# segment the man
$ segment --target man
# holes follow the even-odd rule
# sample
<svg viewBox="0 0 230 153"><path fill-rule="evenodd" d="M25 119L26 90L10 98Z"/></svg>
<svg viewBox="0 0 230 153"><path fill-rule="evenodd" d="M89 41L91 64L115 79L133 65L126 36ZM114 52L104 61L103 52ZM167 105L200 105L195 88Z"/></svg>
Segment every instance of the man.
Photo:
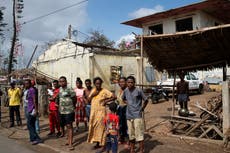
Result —
<svg viewBox="0 0 230 153"><path fill-rule="evenodd" d="M37 105L38 106L36 102L36 92L31 83L31 80L27 79L29 80L25 80L25 88L29 89L28 90L27 95L28 104L27 109L28 114L27 123L27 127L29 131L30 139L31 144L34 145L35 145L42 142L36 131L35 125L37 114L38 116L38 109Z"/></svg>
<svg viewBox="0 0 230 153"><path fill-rule="evenodd" d="M184 80L185 75L184 72L181 72L179 76L180 77L180 81L177 84L177 97L178 95L177 99L179 102L181 110L183 108L187 110L188 110L188 106L187 102L189 101L189 83Z"/></svg>
<svg viewBox="0 0 230 153"><path fill-rule="evenodd" d="M16 113L16 117L17 123L18 126L22 125L20 114L20 106L21 96L21 92L20 88L14 86L16 85L15 82L11 82L10 85L11 86L9 90L8 89L9 103L9 108L10 122L10 126L8 127L14 127L14 113Z"/></svg>
<svg viewBox="0 0 230 153"><path fill-rule="evenodd" d="M91 103L92 102L88 101L88 98L91 92L92 88L91 84L91 80L90 79L86 79L85 81L85 85L86 87L84 91L84 97L83 95L86 106L86 114L89 122L90 115Z"/></svg>
<svg viewBox="0 0 230 153"><path fill-rule="evenodd" d="M148 100L141 89L135 87L135 79L133 76L129 76L128 78L127 76L127 87L124 91L122 98L127 105L127 109L126 114L128 129L130 145L130 153L134 153L135 141L139 142L140 148L140 152L143 153L144 153L144 122L142 116L143 113L146 106L147 106ZM142 100L144 100L144 104L142 106Z"/></svg>
<svg viewBox="0 0 230 153"><path fill-rule="evenodd" d="M34 80L33 81L32 79L31 84L35 91L35 96L36 98L35 99L37 107L38 108L39 107L38 96L38 90L35 86L36 84ZM41 133L40 132L39 119L39 113L36 117L35 126L37 134Z"/></svg>
<svg viewBox="0 0 230 153"><path fill-rule="evenodd" d="M73 143L73 124L75 117L75 109L76 99L76 95L73 89L67 87L67 81L66 77L63 76L59 78L59 82L60 86L59 93L56 100L57 100L57 103L59 106L60 117L62 126L66 126L67 128L68 141L67 141L66 145L69 145L69 150L74 150Z"/></svg>

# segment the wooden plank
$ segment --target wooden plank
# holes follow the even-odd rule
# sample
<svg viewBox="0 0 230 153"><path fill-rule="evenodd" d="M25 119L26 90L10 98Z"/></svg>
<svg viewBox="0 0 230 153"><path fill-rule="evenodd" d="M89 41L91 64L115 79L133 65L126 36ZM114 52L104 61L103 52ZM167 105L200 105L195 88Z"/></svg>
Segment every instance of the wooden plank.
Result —
<svg viewBox="0 0 230 153"><path fill-rule="evenodd" d="M199 138L201 138L205 136L206 135L208 135L206 134L212 130L214 130L218 133L217 134L223 138L224 138L224 137L223 133L219 130L220 129L215 126L215 125L211 125L206 131L199 136Z"/></svg>
<svg viewBox="0 0 230 153"><path fill-rule="evenodd" d="M171 117L171 118L182 119L186 120L195 121L197 122L201 120L202 119L196 118L192 118L188 117L176 116L178 115L174 116L176 115L172 116Z"/></svg>
<svg viewBox="0 0 230 153"><path fill-rule="evenodd" d="M186 136L187 136L197 128L201 126L209 117L210 119L210 116L212 115L208 114L207 115L194 125L194 126L187 130ZM219 103L219 105L218 103L214 109L213 109L212 113L214 113L221 107L222 107L221 103Z"/></svg>
<svg viewBox="0 0 230 153"><path fill-rule="evenodd" d="M185 121L175 120L170 120L170 122L181 123L181 124L190 125L194 125L194 122Z"/></svg>
<svg viewBox="0 0 230 153"><path fill-rule="evenodd" d="M210 116L208 113L205 117L198 122L192 127L187 130L185 135L187 136L197 128L207 120Z"/></svg>
<svg viewBox="0 0 230 153"><path fill-rule="evenodd" d="M206 131L201 134L198 138L202 138L206 135L207 137L207 133L213 129L213 127L211 125Z"/></svg>
<svg viewBox="0 0 230 153"><path fill-rule="evenodd" d="M220 128L218 128L214 125L212 125L214 130L218 133L217 134L223 138L224 138L224 137L223 133L218 129Z"/></svg>

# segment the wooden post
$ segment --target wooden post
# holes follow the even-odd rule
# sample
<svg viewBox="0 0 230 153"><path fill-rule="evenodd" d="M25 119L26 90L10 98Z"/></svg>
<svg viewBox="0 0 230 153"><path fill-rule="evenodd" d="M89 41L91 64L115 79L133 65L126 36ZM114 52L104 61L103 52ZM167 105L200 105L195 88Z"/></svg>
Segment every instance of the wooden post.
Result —
<svg viewBox="0 0 230 153"><path fill-rule="evenodd" d="M47 89L46 85L39 85L37 86L38 90L38 94L39 104L40 108L39 106L41 116L43 117L48 116L48 103L47 92L46 94Z"/></svg>
<svg viewBox="0 0 230 153"><path fill-rule="evenodd" d="M92 79L96 76L93 75L95 75L94 70L94 55L95 54L91 53L89 55L89 71L88 69L89 74L89 78Z"/></svg>
<svg viewBox="0 0 230 153"><path fill-rule="evenodd" d="M173 90L172 93L173 91L172 99L173 97L172 110L172 116L176 115L175 114L175 91L176 77L176 73L174 70L173 75L174 79L173 86Z"/></svg>
<svg viewBox="0 0 230 153"><path fill-rule="evenodd" d="M143 86L144 82L143 79L144 81L143 77L144 69L143 56L143 34L141 37L141 79L142 89L143 91Z"/></svg>
<svg viewBox="0 0 230 153"><path fill-rule="evenodd" d="M227 66L223 67L223 77L222 90L222 94L223 110L223 133L225 134L227 131L229 127L230 129L230 102L229 104L230 100L229 91L229 86L228 81L226 75L227 77L226 73L227 75L227 67L225 67Z"/></svg>

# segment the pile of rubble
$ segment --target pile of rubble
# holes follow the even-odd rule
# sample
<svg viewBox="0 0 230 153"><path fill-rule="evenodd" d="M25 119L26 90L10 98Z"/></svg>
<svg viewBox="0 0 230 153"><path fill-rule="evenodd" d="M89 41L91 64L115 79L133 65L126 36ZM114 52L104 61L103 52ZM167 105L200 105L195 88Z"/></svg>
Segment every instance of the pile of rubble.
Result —
<svg viewBox="0 0 230 153"><path fill-rule="evenodd" d="M198 102L195 106L201 110L200 118L184 117L173 117L171 121L173 125L173 131L177 133L183 134L187 136L192 136L200 138L217 139L223 139L224 135L222 130L223 116L222 109L223 111L222 104L222 96L220 93L220 95L213 97L209 100L207 102L205 107L200 106Z"/></svg>

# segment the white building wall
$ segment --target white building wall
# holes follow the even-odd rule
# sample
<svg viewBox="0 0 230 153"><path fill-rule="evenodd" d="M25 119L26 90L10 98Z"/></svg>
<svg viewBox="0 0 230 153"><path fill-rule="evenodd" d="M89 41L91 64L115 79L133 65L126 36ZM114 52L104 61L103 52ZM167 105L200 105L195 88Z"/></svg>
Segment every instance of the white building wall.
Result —
<svg viewBox="0 0 230 153"><path fill-rule="evenodd" d="M84 78L89 78L89 55L88 50L86 50L81 47L76 47L74 44L66 42L59 42L58 44L52 45L50 49L49 49L43 54L35 61L33 63L33 67L37 68L38 70L48 75L58 79L61 76L66 76L68 82L70 86L74 87L75 83L76 77Z"/></svg>
<svg viewBox="0 0 230 153"><path fill-rule="evenodd" d="M111 66L122 66L123 70L123 75L127 77L127 76L132 75L136 77L138 84L141 84L140 78L141 77L141 64L139 60L138 62L139 57L131 56L106 55L91 53L86 49L83 49L83 47L76 47L74 44L65 42L60 42L54 45L53 45L43 54L37 60L33 62L33 65L37 70L57 79L61 76L66 76L70 87L75 87L75 83L76 77L80 77L83 81L88 78L92 79L97 76L101 77L104 81L104 87L105 87L111 90L115 90L116 85L110 83L111 72L110 71ZM147 61L147 59L144 59L144 68L151 65ZM147 82L146 81L145 74L143 74L144 84L152 84ZM156 71L156 78L159 78L159 75Z"/></svg>
<svg viewBox="0 0 230 153"><path fill-rule="evenodd" d="M149 35L149 26L151 26L159 24L163 24L163 32L164 34L168 34L175 33L176 32L176 28L175 21L177 20L186 18L191 17L193 18L193 28L194 30L206 27L214 26L216 22L221 24L222 22L218 20L204 12L200 11L195 11L190 13L174 16L170 17L165 19L152 22L151 21L143 26L143 34L145 35Z"/></svg>
<svg viewBox="0 0 230 153"><path fill-rule="evenodd" d="M200 18L201 28L208 27L216 26L215 25L215 23L222 24L223 24L223 22L213 17L206 13L200 11L199 14L200 14Z"/></svg>

